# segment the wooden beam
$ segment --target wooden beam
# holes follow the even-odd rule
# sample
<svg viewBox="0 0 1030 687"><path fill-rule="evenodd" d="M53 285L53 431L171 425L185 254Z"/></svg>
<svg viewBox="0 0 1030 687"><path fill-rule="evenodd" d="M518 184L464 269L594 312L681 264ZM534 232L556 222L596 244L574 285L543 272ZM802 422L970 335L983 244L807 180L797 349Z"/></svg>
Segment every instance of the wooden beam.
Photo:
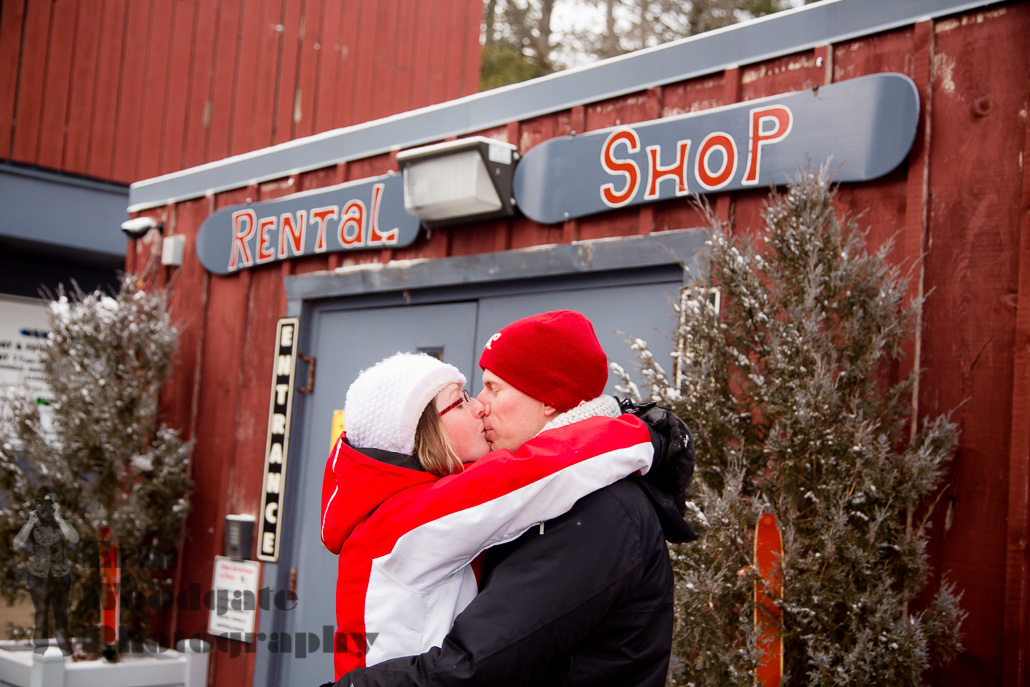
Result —
<svg viewBox="0 0 1030 687"><path fill-rule="evenodd" d="M1013 396L1009 464L1005 580L1003 664L1003 686L1018 687L1027 683L1028 623L1028 578L1030 571L1027 553L1028 525L1028 504L1030 500L1030 175L1023 164L1022 179L1017 304L1013 380ZM1022 160L1030 159L1030 126L1024 117L1025 132Z"/></svg>

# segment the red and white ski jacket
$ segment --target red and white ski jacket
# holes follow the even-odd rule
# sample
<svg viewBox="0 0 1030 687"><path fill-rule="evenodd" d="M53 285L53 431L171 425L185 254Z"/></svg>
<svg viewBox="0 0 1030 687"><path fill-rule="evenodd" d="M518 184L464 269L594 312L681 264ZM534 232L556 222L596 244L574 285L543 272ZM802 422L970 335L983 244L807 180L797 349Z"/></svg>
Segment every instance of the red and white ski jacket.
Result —
<svg viewBox="0 0 1030 687"><path fill-rule="evenodd" d="M533 526L567 512L582 497L638 471L646 472L652 461L653 449L647 425L634 416L596 417L545 431L513 452L496 450L459 473L439 478L428 473L383 463L354 450L342 436L329 455L323 480L321 537L325 546L339 557L337 588L337 626L334 656L336 679L351 670L397 657L419 654L441 643L458 615L477 594L477 580L469 563L484 549L514 539Z"/></svg>

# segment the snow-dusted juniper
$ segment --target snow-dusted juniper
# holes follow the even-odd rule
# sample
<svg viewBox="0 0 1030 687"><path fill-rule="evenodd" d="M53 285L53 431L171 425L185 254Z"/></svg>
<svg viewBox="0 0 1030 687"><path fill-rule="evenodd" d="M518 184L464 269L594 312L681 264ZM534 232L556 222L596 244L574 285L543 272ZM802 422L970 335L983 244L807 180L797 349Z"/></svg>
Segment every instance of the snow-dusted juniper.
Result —
<svg viewBox="0 0 1030 687"><path fill-rule="evenodd" d="M701 540L674 548L678 613L671 685L752 685L755 665L753 534L757 518L764 510L776 515L783 535L782 598L784 685L921 685L929 667L943 663L960 651L960 595L947 582L927 591L928 567L925 552L928 511L940 491L944 465L956 447L956 430L946 417L911 419L911 394L916 373L897 381L896 369L920 303L906 297L901 271L888 263L889 243L870 253L854 219L838 217L833 206L834 191L825 169L801 172L784 195L774 195L763 212L766 226L758 241L732 237L715 221L709 232L707 270L684 293L675 375L668 374L639 338L634 344L649 388L642 393L625 378L625 392L673 408L696 431L697 471L690 499ZM711 287L718 288L722 312L716 312Z"/></svg>
<svg viewBox="0 0 1030 687"><path fill-rule="evenodd" d="M146 634L148 617L170 597L174 557L166 554L179 544L182 523L189 507L190 484L188 463L193 443L182 441L178 432L158 422L159 387L169 374L178 334L168 318L166 294L144 292L133 276L127 276L116 295L61 291L50 304L50 330L42 355L46 380L51 393L50 427L45 426L36 402L17 389L5 388L0 431L0 549L0 589L8 601L25 590L26 553L12 548L13 538L30 513L37 484L48 483L56 490L62 513L83 539L67 552L72 563L69 614L73 636L97 626L99 554L115 541L124 554L121 560L122 621L138 638ZM112 537L100 537L104 527L109 529Z"/></svg>

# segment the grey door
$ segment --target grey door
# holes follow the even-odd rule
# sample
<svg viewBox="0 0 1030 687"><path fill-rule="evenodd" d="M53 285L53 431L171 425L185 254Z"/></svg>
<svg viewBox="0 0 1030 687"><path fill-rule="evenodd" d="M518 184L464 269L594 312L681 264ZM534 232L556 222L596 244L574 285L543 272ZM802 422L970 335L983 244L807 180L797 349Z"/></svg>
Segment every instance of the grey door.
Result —
<svg viewBox="0 0 1030 687"><path fill-rule="evenodd" d="M319 537L321 480L329 447L332 411L343 407L347 388L360 370L397 351L440 350L444 360L458 367L467 376L472 393L480 391L480 372L477 365L479 350L499 328L518 318L538 312L557 309L576 309L592 320L599 339L610 359L633 371L635 356L625 339L638 336L647 339L653 353L664 364L670 362L671 342L667 335L675 325L672 304L677 299L682 279L665 274L662 282L583 288L568 284L541 289L539 285L513 284L509 293L494 293L469 301L356 310L324 305L314 309L310 336L318 367L314 394L305 407L302 425L293 429L300 445L291 478L298 486L287 509L293 513L290 534L294 543L279 565L296 567L297 606L281 613L286 617L279 630L293 637L295 646L271 656L273 677L256 675L255 684L316 685L333 678L332 650L324 643L335 623L336 558L323 548ZM302 634L309 639L303 658L295 645ZM312 653L310 635L318 636L319 648ZM611 375L607 391L612 392L615 380Z"/></svg>
<svg viewBox="0 0 1030 687"><path fill-rule="evenodd" d="M474 301L443 304L361 310L315 309L312 327L312 349L318 362L315 388L298 437L302 445L292 468L297 471L289 478L299 477L292 504L284 506L292 512L290 536L293 542L291 560L280 559L280 564L296 568L297 606L284 612L285 622L280 631L293 639L290 648L278 642L279 685L318 685L333 678L332 647L326 645L326 627L335 628L336 557L323 547L320 538L320 507L322 474L330 448L332 411L343 408L348 387L361 370L398 351L434 350L442 352L443 358L470 376L473 363L473 345L477 305Z"/></svg>
<svg viewBox="0 0 1030 687"><path fill-rule="evenodd" d="M478 325L476 332L476 360L481 348L497 330L514 320L544 311L569 309L581 312L592 322L599 340L610 361L616 362L632 374L638 385L641 381L636 373L636 357L628 341L637 338L646 339L650 349L668 374L672 373L672 346L670 335L675 326L673 303L677 302L681 281L601 288L572 288L532 294L514 294L480 299ZM477 365L470 380L477 393L480 389L481 372ZM616 376L610 374L606 393L615 393Z"/></svg>

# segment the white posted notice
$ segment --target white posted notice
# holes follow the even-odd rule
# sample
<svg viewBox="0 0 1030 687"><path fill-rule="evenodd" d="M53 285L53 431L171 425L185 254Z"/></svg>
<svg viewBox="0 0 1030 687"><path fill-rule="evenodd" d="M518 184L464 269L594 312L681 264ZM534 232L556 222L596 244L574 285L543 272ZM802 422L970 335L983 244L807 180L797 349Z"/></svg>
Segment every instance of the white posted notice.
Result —
<svg viewBox="0 0 1030 687"><path fill-rule="evenodd" d="M216 555L215 560L213 585L208 631L212 634L223 636L239 641L254 642L257 616L260 570L260 563L255 561L237 560Z"/></svg>

